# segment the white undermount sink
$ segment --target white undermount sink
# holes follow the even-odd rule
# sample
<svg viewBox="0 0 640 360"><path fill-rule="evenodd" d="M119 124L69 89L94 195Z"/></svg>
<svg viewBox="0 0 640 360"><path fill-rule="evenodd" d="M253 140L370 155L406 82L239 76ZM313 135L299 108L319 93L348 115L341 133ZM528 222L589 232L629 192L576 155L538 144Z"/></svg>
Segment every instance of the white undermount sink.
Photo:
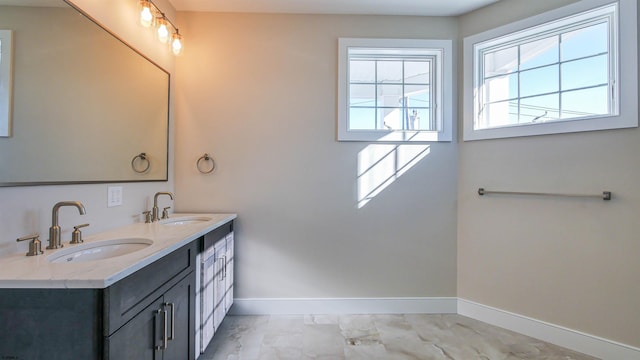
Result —
<svg viewBox="0 0 640 360"><path fill-rule="evenodd" d="M210 221L211 219L210 217L202 216L183 216L161 220L160 224L164 225L173 226L187 225L204 222Z"/></svg>
<svg viewBox="0 0 640 360"><path fill-rule="evenodd" d="M79 245L68 245L64 248L47 257L48 261L54 263L86 262L111 258L128 254L141 250L153 244L152 239L142 238L118 238L114 239L102 240L84 243Z"/></svg>

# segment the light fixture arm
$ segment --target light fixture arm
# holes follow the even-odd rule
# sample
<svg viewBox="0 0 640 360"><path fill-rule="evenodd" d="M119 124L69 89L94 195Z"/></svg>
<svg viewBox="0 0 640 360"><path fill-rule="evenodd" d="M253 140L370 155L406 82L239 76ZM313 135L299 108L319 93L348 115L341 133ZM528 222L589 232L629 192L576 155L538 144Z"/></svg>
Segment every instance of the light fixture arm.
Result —
<svg viewBox="0 0 640 360"><path fill-rule="evenodd" d="M161 11L159 7L152 1L154 0L147 0L153 7L154 8L156 13L159 14L160 14L160 18L161 18L167 22L175 31L173 32L177 32L179 30L178 29L171 20L167 17L165 13Z"/></svg>

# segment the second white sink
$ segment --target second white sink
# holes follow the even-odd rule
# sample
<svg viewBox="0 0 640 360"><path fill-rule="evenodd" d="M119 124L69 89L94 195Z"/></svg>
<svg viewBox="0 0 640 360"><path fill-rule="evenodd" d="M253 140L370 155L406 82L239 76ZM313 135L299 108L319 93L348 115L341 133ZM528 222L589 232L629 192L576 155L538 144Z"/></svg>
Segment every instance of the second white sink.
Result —
<svg viewBox="0 0 640 360"><path fill-rule="evenodd" d="M142 238L119 238L90 242L75 246L71 245L55 252L47 257L48 261L54 263L73 263L99 260L111 258L124 255L141 250L153 244L152 239Z"/></svg>
<svg viewBox="0 0 640 360"><path fill-rule="evenodd" d="M186 225L210 221L211 219L210 217L202 216L180 216L182 217L168 218L170 219L160 220L160 224L164 225L175 226Z"/></svg>

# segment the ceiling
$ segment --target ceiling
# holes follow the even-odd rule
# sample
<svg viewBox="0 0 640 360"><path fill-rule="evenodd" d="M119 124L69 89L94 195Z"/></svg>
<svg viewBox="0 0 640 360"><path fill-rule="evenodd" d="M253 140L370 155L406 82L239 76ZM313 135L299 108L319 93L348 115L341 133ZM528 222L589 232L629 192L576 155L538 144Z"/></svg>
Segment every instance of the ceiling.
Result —
<svg viewBox="0 0 640 360"><path fill-rule="evenodd" d="M314 14L359 14L382 15L409 15L432 16L457 16L500 0L169 0L178 11L242 12L259 13L291 13Z"/></svg>

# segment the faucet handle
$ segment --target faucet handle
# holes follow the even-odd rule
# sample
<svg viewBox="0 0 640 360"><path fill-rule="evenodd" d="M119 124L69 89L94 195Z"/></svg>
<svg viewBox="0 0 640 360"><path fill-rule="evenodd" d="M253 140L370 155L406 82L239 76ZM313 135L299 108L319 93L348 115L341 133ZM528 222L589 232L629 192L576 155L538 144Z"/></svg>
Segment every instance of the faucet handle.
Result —
<svg viewBox="0 0 640 360"><path fill-rule="evenodd" d="M39 240L39 236L41 236L37 233L36 233L19 238L15 241L19 242L24 241L31 240L29 243L29 250L26 254L26 256L34 256L43 254L43 251L41 249L41 241Z"/></svg>
<svg viewBox="0 0 640 360"><path fill-rule="evenodd" d="M88 222L84 224L74 226L74 230L72 233L72 239L70 243L71 244L76 244L81 243L83 242L82 238L82 234L80 230L79 229L90 225Z"/></svg>
<svg viewBox="0 0 640 360"><path fill-rule="evenodd" d="M164 207L163 210L162 214L162 218L160 219L169 219L169 215L168 210L169 209L172 207Z"/></svg>
<svg viewBox="0 0 640 360"><path fill-rule="evenodd" d="M145 211L141 214L145 215L145 223L151 223L152 221L151 215L151 211Z"/></svg>

